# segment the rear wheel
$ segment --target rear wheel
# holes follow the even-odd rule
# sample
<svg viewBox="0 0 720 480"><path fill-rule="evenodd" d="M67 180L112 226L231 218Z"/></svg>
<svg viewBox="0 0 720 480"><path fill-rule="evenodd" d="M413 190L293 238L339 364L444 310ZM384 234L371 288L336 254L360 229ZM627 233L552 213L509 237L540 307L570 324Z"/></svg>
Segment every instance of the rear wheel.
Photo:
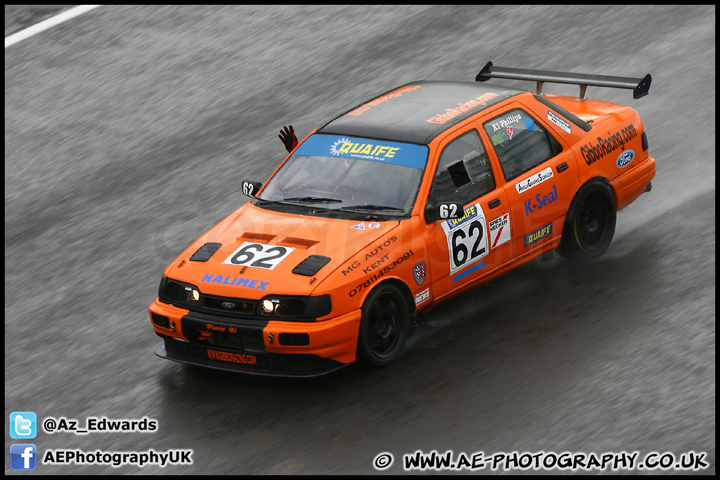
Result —
<svg viewBox="0 0 720 480"><path fill-rule="evenodd" d="M582 260L596 258L603 254L609 246L613 238L616 222L616 204L609 186L601 181L594 181L585 185L579 190L572 203L566 218L559 253L566 258Z"/></svg>
<svg viewBox="0 0 720 480"><path fill-rule="evenodd" d="M378 366L386 366L396 361L402 353L409 334L409 321L410 313L408 305L399 288L391 284L386 284L378 287L369 294L362 308L363 313L360 328L357 351L358 360L367 365Z"/></svg>

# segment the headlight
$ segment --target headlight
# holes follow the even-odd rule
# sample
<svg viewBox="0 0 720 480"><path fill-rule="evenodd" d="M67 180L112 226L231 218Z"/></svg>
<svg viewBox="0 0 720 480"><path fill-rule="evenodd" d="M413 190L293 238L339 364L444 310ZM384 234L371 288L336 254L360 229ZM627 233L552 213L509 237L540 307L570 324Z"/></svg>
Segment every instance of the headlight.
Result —
<svg viewBox="0 0 720 480"><path fill-rule="evenodd" d="M201 298L200 292L198 288L192 285L163 277L160 285L159 296L160 300L166 303L175 304L181 306L199 306Z"/></svg>
<svg viewBox="0 0 720 480"><path fill-rule="evenodd" d="M321 317L330 313L332 309L331 300L329 295L313 297L301 297L279 296L272 295L264 298L259 304L258 314L263 316L287 319L308 319Z"/></svg>

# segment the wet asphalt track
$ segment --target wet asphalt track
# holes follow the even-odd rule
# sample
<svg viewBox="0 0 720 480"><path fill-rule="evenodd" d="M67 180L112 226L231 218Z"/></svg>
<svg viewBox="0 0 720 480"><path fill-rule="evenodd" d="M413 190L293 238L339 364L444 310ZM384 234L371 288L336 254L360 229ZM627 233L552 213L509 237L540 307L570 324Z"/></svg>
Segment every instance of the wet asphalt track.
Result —
<svg viewBox="0 0 720 480"><path fill-rule="evenodd" d="M39 434L34 441L41 455L49 449L72 448L109 451L193 449L194 465L177 467L39 466L35 473L316 474L375 473L371 460L382 451L396 456L387 473L402 473L402 455L417 450L467 452L707 452L708 473L715 473L715 7L260 7L104 7L9 48L5 52L5 419L12 411L31 410L44 417L155 418L160 423L158 433ZM238 187L244 176L264 181L283 156L276 130L290 122L302 134L347 106L413 79L471 79L489 59L498 65L632 76L654 74L649 96L634 102L627 91L589 88L587 95L633 105L642 115L658 165L653 191L619 214L615 241L604 258L580 268L555 257L536 261L434 310L416 329L403 359L391 367L373 372L351 369L306 381L259 378L183 366L156 358L152 353L159 343L146 314L164 266L196 237L246 201ZM33 22L32 13L6 7L6 35ZM545 86L550 93L575 92L575 87Z"/></svg>

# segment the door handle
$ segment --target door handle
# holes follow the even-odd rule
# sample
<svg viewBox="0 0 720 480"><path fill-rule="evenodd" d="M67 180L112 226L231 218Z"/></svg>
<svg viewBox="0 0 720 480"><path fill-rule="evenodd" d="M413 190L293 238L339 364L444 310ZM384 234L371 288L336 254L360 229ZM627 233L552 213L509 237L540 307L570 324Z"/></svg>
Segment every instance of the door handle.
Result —
<svg viewBox="0 0 720 480"><path fill-rule="evenodd" d="M500 205L501 203L500 199L495 199L491 201L488 204L491 209L496 207Z"/></svg>
<svg viewBox="0 0 720 480"><path fill-rule="evenodd" d="M557 166L557 172L559 173L569 168L567 163L563 163Z"/></svg>

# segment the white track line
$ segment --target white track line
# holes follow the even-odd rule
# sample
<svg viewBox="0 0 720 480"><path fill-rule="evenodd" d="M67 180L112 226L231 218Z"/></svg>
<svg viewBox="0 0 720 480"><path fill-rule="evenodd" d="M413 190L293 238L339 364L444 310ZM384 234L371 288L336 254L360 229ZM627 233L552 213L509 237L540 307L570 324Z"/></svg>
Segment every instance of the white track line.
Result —
<svg viewBox="0 0 720 480"><path fill-rule="evenodd" d="M80 6L70 9L30 27L5 38L5 49L18 42L57 25L68 20L101 6L102 5L80 5Z"/></svg>

